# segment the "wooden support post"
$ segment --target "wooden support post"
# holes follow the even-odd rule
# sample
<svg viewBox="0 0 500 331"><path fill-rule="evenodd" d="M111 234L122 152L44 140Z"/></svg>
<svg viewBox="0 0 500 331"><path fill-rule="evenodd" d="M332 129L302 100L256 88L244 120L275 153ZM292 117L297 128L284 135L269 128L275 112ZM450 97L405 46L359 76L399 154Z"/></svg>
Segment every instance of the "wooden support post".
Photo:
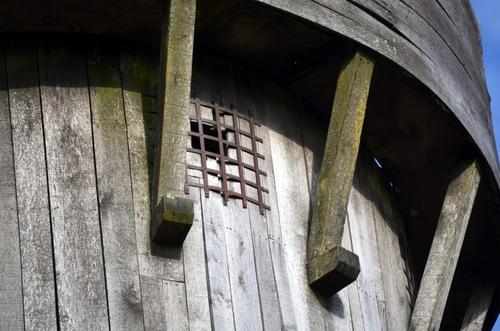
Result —
<svg viewBox="0 0 500 331"><path fill-rule="evenodd" d="M196 0L171 0L166 12L163 24L160 65L161 69L160 76L158 103L160 109L161 125L158 135L158 148L155 157L153 180L152 205L156 206L152 214L151 231L151 238L159 243L168 244L175 244L182 243L193 222L193 202L183 197L186 168L186 153L187 135L189 124L189 113L194 31L196 11Z"/></svg>
<svg viewBox="0 0 500 331"><path fill-rule="evenodd" d="M343 67L338 79L322 164L317 188L316 203L313 214L310 232L308 240L308 255L307 272L310 286L327 295L332 295L355 280L359 272L359 261L357 256L351 252L341 247L344 224L347 213L347 209L358 153L361 135L374 64L372 60L358 51Z"/></svg>
<svg viewBox="0 0 500 331"><path fill-rule="evenodd" d="M473 291L472 295L470 299L462 322L461 331L479 331L483 330L483 326L494 294L495 288L495 283L489 283L487 284L481 284L476 287Z"/></svg>
<svg viewBox="0 0 500 331"><path fill-rule="evenodd" d="M459 174L449 185L443 205L434 237L421 282L410 324L410 330L438 330L440 326L451 284L458 260L480 181L480 175L477 162L475 161L462 169Z"/></svg>

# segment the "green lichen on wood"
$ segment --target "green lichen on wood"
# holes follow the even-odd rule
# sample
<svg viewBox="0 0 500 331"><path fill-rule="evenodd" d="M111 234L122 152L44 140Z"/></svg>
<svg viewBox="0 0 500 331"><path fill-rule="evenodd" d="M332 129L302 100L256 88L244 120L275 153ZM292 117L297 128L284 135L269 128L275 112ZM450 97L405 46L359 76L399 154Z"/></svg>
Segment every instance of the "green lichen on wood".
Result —
<svg viewBox="0 0 500 331"><path fill-rule="evenodd" d="M313 214L308 242L308 276L316 275L308 280L313 285L334 278L346 285L354 280L358 273L350 272L348 276L335 268L340 265L337 260L326 263L313 263L318 256L338 256L330 253L341 247L344 224L347 213L348 202L356 165L361 135L374 64L372 60L360 52L356 52L343 67L339 75L322 164L317 188L315 208ZM345 255L353 255L345 261L356 261L357 257L346 250ZM335 290L326 294L333 294L338 288L331 287Z"/></svg>
<svg viewBox="0 0 500 331"><path fill-rule="evenodd" d="M154 164L152 202L157 204L163 196L173 193L182 194L184 185L184 178L186 158L187 131L189 122L189 111L194 33L194 29L196 10L196 0L171 0L167 10L163 26L162 45L158 103L159 107L161 128L158 132L158 146ZM172 168L184 168L178 171Z"/></svg>

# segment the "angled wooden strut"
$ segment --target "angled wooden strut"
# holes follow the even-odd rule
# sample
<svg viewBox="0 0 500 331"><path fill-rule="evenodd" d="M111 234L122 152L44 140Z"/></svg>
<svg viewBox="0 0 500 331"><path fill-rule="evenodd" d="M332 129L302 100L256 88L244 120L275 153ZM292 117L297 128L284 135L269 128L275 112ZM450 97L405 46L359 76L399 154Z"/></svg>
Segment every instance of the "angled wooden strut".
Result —
<svg viewBox="0 0 500 331"><path fill-rule="evenodd" d="M183 242L193 222L193 205L192 201L183 197L183 191L186 168L186 151L187 135L189 124L189 110L194 34L196 10L196 0L172 0L168 3L162 28L162 32L159 87L158 104L160 110L161 126L158 132L158 148L155 156L151 204L155 207L152 214L151 227L151 237L155 242L171 245L179 244Z"/></svg>
<svg viewBox="0 0 500 331"><path fill-rule="evenodd" d="M465 313L460 330L463 331L479 331L483 330L484 323L494 295L496 284L492 282L488 283L480 284L474 288Z"/></svg>
<svg viewBox="0 0 500 331"><path fill-rule="evenodd" d="M439 330L449 292L471 214L480 181L480 174L477 162L475 161L461 168L458 176L453 179L449 185L441 211L431 248L420 285L410 324L410 330Z"/></svg>
<svg viewBox="0 0 500 331"><path fill-rule="evenodd" d="M315 208L313 214L308 242L308 254L307 273L310 286L327 295L332 295L352 282L357 278L360 270L358 257L351 252L341 247L345 219L347 215L347 209L356 163L374 64L370 58L360 52L356 52L343 67L338 79L334 101L317 189Z"/></svg>

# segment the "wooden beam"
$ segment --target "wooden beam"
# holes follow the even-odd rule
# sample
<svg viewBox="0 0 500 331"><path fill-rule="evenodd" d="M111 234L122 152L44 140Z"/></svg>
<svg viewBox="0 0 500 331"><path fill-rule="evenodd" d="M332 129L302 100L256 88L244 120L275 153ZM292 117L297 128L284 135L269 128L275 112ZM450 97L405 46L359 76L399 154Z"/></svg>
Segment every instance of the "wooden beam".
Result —
<svg viewBox="0 0 500 331"><path fill-rule="evenodd" d="M151 228L151 238L159 243L170 244L182 243L193 222L193 202L183 197L186 168L186 155L187 135L189 124L189 113L195 19L196 13L196 0L171 0L165 14L162 30L161 55L160 63L161 69L158 100L160 109L161 127L158 133L158 148L155 157L153 180L152 203L156 207L153 213ZM170 206L180 207L176 210L164 210ZM171 235L174 227L176 235ZM182 222L174 221L182 218ZM161 215L171 215L165 218Z"/></svg>
<svg viewBox="0 0 500 331"><path fill-rule="evenodd" d="M410 330L435 330L439 329L454 274L471 214L480 181L480 175L477 162L475 161L460 169L459 174L453 179L449 185L438 222L437 227L420 286L410 324Z"/></svg>
<svg viewBox="0 0 500 331"><path fill-rule="evenodd" d="M361 135L374 64L370 58L360 52L356 52L343 67L338 79L334 101L317 189L316 204L313 214L308 243L308 261L307 268L309 284L326 295L332 295L355 280L359 272L359 264L358 257L354 254L341 247L344 224L347 213L347 209L358 153Z"/></svg>
<svg viewBox="0 0 500 331"><path fill-rule="evenodd" d="M480 284L474 289L471 297L468 304L463 320L462 325L460 330L465 331L479 331L483 330L483 326L495 291L495 283L489 283L487 284Z"/></svg>

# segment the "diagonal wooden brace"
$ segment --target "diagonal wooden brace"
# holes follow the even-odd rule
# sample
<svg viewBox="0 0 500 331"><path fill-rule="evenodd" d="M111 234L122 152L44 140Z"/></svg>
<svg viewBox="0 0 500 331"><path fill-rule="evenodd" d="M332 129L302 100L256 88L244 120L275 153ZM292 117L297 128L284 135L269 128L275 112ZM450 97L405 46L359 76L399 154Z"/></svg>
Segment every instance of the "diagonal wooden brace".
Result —
<svg viewBox="0 0 500 331"><path fill-rule="evenodd" d="M308 254L307 273L310 286L320 291L326 295L332 295L352 282L357 278L360 270L358 257L351 252L341 247L345 219L347 215L347 208L358 154L361 135L374 64L370 58L360 52L356 52L343 66L338 79L322 164L317 188L316 203L312 219L308 242Z"/></svg>
<svg viewBox="0 0 500 331"><path fill-rule="evenodd" d="M182 244L193 222L193 202L183 197L186 168L186 159L187 135L189 123L189 114L194 32L196 9L196 0L171 0L168 4L162 28L162 33L158 103L161 123L157 136L158 146L155 156L151 202L153 207L150 236L156 242L169 245Z"/></svg>
<svg viewBox="0 0 500 331"><path fill-rule="evenodd" d="M475 161L462 167L459 173L449 184L430 251L427 260L410 323L409 330L435 330L439 329L453 278L460 254L465 235L481 178L477 162Z"/></svg>

